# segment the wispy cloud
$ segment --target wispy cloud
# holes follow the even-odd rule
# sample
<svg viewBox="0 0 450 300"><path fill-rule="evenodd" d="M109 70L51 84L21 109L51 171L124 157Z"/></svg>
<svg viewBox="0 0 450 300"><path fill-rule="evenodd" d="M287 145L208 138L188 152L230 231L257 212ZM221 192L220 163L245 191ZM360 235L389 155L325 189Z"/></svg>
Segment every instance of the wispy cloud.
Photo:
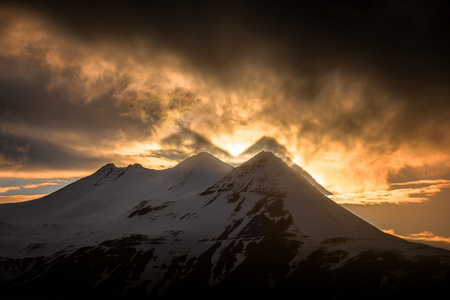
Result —
<svg viewBox="0 0 450 300"><path fill-rule="evenodd" d="M7 179L0 177L0 181L2 186L0 186L0 203L18 202L22 202L37 199L42 197L59 189L63 187L69 183L74 181L75 178L64 178L60 177L48 179L42 178L35 179L27 178L9 178ZM15 184L10 183L15 181Z"/></svg>
<svg viewBox="0 0 450 300"><path fill-rule="evenodd" d="M441 186L441 185L445 186L449 184L450 184L450 180L442 179L430 180L424 179L426 180L409 181L405 182L393 183L389 184L393 187L402 186L421 185L425 185L434 186L436 185Z"/></svg>
<svg viewBox="0 0 450 300"><path fill-rule="evenodd" d="M427 201L432 197L439 193L446 188L450 188L450 180L423 180L391 184L391 190L366 191L358 193L347 193L330 195L329 197L336 202L340 204L367 205L384 204L399 204L418 203Z"/></svg>
<svg viewBox="0 0 450 300"><path fill-rule="evenodd" d="M65 170L51 170L47 169L29 170L0 170L0 178L29 179L45 179L52 180L56 178L65 178L68 180L72 180L90 175L101 166L94 166L91 170L87 171L87 170L76 170L71 169Z"/></svg>
<svg viewBox="0 0 450 300"><path fill-rule="evenodd" d="M38 199L47 195L48 194L35 194L33 195L18 195L4 196L0 196L0 204L11 203L15 203L28 201Z"/></svg>
<svg viewBox="0 0 450 300"><path fill-rule="evenodd" d="M16 168L14 169L22 168L28 159L27 153L30 145L29 144L25 146L12 145L3 140L0 143L0 168Z"/></svg>
<svg viewBox="0 0 450 300"><path fill-rule="evenodd" d="M397 234L393 229L381 229L383 232L400 237L401 238L414 241L433 242L442 242L449 243L449 247L450 245L450 237L445 237L436 235L432 232L428 231L424 231L419 233L415 233L404 235Z"/></svg>
<svg viewBox="0 0 450 300"><path fill-rule="evenodd" d="M46 186L56 186L60 185L61 181L57 182L47 182L36 184L31 184L15 186L1 187L0 188L0 194L7 193L11 191L14 191L26 189L39 189Z"/></svg>

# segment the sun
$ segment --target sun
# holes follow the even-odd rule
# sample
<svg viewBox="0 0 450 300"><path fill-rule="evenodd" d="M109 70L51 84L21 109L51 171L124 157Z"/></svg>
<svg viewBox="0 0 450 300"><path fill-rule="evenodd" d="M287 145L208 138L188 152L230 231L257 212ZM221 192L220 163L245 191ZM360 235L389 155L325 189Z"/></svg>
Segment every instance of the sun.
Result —
<svg viewBox="0 0 450 300"><path fill-rule="evenodd" d="M233 134L222 134L216 135L211 137L211 142L216 145L225 150L233 156L236 157L243 153L247 149L256 141L262 136L264 135L264 131L258 128L253 127L251 128L241 128L233 132Z"/></svg>
<svg viewBox="0 0 450 300"><path fill-rule="evenodd" d="M224 148L233 156L236 157L243 153L248 146L249 145L238 143L235 143L233 144L226 145Z"/></svg>
<svg viewBox="0 0 450 300"><path fill-rule="evenodd" d="M215 145L219 145L221 148L225 150L234 157L236 157L243 153L247 148L251 146L254 141L253 140L253 139L244 138L240 139L241 138L234 136L222 135L220 136L212 139L212 140Z"/></svg>

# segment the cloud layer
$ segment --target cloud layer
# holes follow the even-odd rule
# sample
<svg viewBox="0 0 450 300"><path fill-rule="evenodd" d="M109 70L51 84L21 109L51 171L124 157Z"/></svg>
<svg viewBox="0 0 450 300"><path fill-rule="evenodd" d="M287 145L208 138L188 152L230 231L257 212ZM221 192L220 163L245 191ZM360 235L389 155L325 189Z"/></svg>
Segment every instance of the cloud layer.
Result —
<svg viewBox="0 0 450 300"><path fill-rule="evenodd" d="M450 180L420 180L420 181L397 183L392 184L389 190L366 191L358 193L349 193L330 195L329 197L339 204L358 205L392 204L398 204L419 203L430 200L430 198L438 194L444 189L450 188Z"/></svg>
<svg viewBox="0 0 450 300"><path fill-rule="evenodd" d="M419 233L415 233L404 235L397 234L393 229L382 230L389 234L394 235L407 240L415 242L428 243L432 245L439 246L445 248L450 249L450 237L445 237L437 235L436 235L432 232L428 231L424 231Z"/></svg>

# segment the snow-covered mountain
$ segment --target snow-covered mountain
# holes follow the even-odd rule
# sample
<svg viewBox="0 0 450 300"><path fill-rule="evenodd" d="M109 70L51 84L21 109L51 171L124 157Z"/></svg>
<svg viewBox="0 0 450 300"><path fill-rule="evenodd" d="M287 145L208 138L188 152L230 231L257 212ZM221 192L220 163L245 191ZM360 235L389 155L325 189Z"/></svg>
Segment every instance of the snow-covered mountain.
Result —
<svg viewBox="0 0 450 300"><path fill-rule="evenodd" d="M307 172L301 167L292 161L292 156L286 148L286 147L280 144L274 137L264 136L257 140L254 144L248 148L242 153L240 155L243 159L247 159L252 157L262 151L271 152L281 159L289 166L297 172L303 177L312 185L325 195L331 195L332 193L326 189L320 184Z"/></svg>
<svg viewBox="0 0 450 300"><path fill-rule="evenodd" d="M316 296L353 297L423 295L437 295L450 289L450 251L408 242L382 232L335 203L320 192L306 179L270 152L262 152L235 169L205 152L187 159L172 169L159 171L146 169L137 164L121 169L110 163L92 175L82 179L46 197L29 202L0 205L0 295L61 297L65 296L84 297L88 295L138 297L210 297L293 298L312 293Z"/></svg>

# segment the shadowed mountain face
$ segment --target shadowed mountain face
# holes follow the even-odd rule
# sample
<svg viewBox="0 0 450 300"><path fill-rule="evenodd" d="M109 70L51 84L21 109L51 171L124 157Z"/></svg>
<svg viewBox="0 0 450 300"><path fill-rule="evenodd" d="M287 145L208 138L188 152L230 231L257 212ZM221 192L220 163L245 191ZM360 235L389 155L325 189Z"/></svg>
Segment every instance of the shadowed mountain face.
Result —
<svg viewBox="0 0 450 300"><path fill-rule="evenodd" d="M272 153L262 152L235 169L205 152L191 157L171 169L161 171L149 170L137 164L122 168L108 164L95 173L48 196L34 201L0 206L0 293L4 296L86 297L91 295L122 297L203 297L298 298L311 293L319 297L349 298L372 297L436 296L450 290L450 251L408 242L384 233L346 210L322 194L304 178Z"/></svg>

